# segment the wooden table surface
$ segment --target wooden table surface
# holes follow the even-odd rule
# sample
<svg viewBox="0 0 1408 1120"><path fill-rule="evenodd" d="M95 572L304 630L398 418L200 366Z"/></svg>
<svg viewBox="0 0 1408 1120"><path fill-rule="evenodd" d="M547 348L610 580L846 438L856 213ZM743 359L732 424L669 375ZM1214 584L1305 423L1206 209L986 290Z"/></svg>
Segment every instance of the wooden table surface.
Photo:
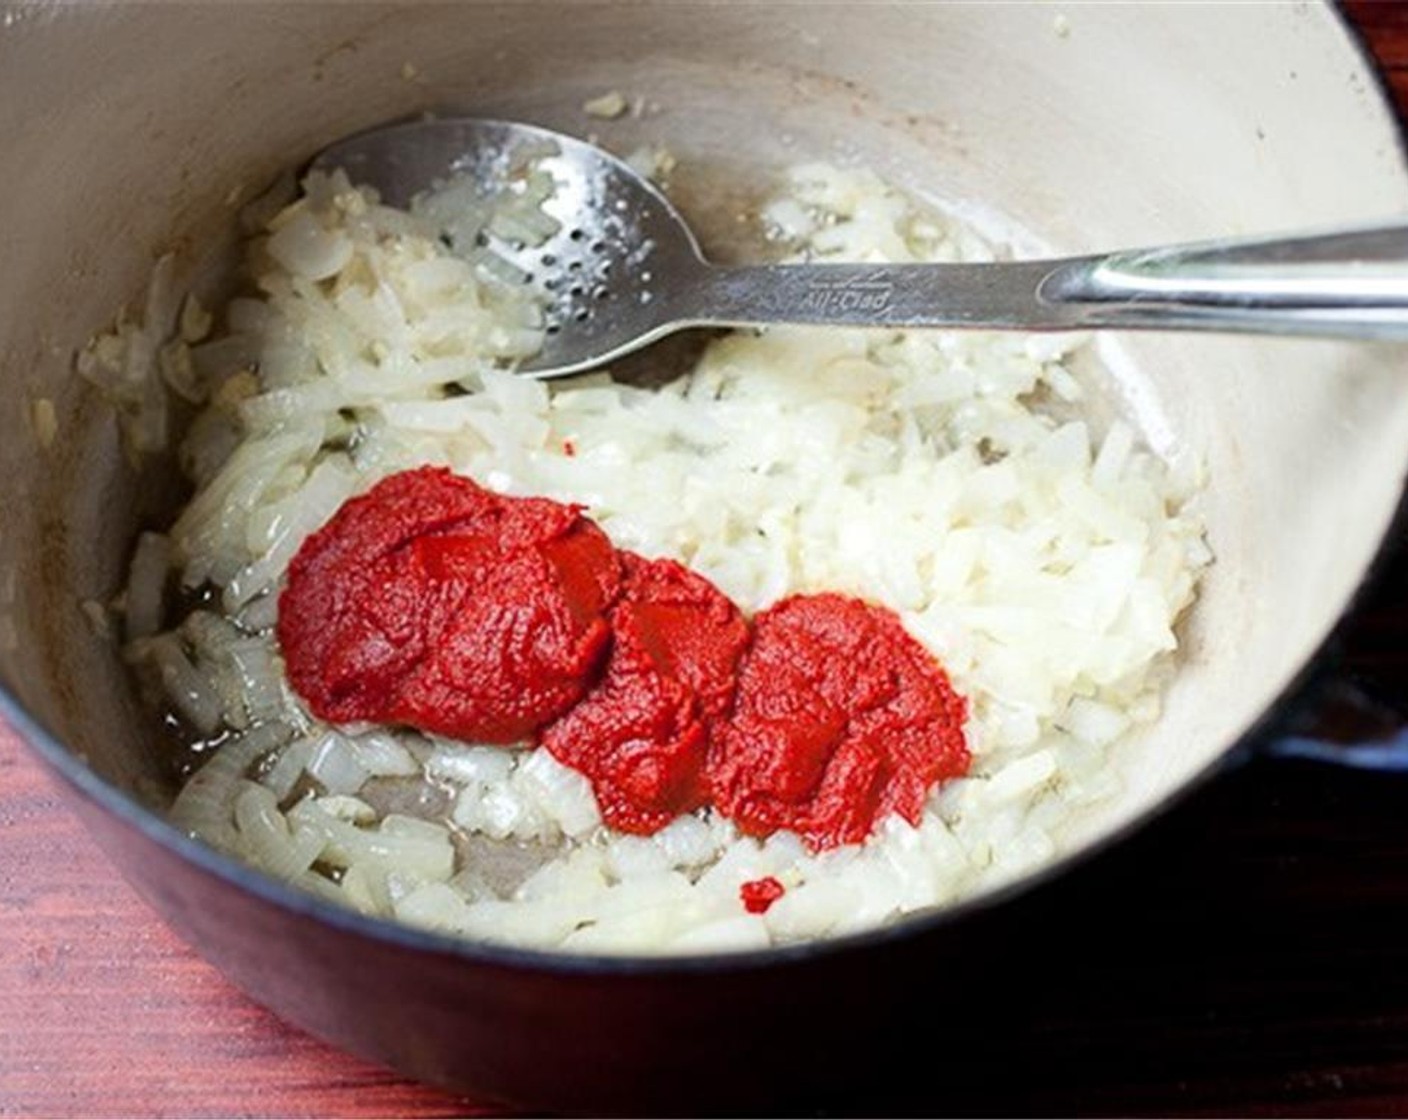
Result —
<svg viewBox="0 0 1408 1120"><path fill-rule="evenodd" d="M1047 1007L1036 993L1030 1021L1020 1024L1021 1049L1009 1078L956 1075L877 1087L828 1111L885 1113L968 1112L1312 1115L1408 1113L1408 780L1259 762L1200 793L1137 840L1137 851L1108 876L1107 894L1134 903L1107 966L1090 976L1089 1000ZM472 1102L422 1088L291 1030L237 992L164 927L119 878L68 812L55 787L9 731L0 726L0 1116L292 1115L441 1116L485 1113ZM1399 561L1345 639L1351 664L1408 701L1408 563ZM1408 4L1384 1L1346 5L1387 73L1400 108L1408 111Z"/></svg>

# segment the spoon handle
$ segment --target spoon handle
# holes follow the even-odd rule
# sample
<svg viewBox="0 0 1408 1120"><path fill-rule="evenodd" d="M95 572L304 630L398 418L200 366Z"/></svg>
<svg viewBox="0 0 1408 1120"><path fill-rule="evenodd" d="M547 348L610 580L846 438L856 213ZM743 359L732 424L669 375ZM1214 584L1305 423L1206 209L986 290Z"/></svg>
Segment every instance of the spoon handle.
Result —
<svg viewBox="0 0 1408 1120"><path fill-rule="evenodd" d="M687 323L736 326L775 323L903 327L946 327L1069 330L1104 328L1218 331L1408 339L1408 226L1391 226L1275 239L1231 240L1063 259L973 264L808 264L706 269L682 304L673 309Z"/></svg>

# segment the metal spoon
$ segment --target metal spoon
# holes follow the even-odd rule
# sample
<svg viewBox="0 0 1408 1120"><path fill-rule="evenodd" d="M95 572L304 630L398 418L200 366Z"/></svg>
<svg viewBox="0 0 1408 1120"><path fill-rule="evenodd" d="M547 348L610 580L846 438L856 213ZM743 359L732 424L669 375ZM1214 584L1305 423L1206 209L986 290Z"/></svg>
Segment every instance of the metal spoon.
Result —
<svg viewBox="0 0 1408 1120"><path fill-rule="evenodd" d="M527 164L551 173L557 188L541 209L559 222L559 230L538 245L492 238L493 250L517 266L545 299L548 333L542 350L520 366L523 373L546 379L596 368L681 328L785 323L888 327L992 328L1049 331L1099 328L1220 331L1408 340L1408 226L1342 230L1287 238L1221 241L1062 259L976 264L795 264L724 268L706 262L689 227L660 190L612 155L583 141L530 125L468 118L440 118L393 125L354 136L326 148L312 164L319 170L343 169L354 183L374 187L388 204L404 206L434 184L460 174L499 189Z"/></svg>

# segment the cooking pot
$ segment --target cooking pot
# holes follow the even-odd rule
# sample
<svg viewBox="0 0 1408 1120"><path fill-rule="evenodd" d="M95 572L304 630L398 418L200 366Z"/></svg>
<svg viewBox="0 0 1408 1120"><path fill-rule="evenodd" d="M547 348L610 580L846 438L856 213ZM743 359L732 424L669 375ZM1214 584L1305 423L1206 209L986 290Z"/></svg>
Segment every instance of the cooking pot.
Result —
<svg viewBox="0 0 1408 1120"><path fill-rule="evenodd" d="M949 910L866 935L736 956L652 959L586 958L468 943L359 916L278 884L176 832L159 814L173 791L150 720L134 697L117 649L95 632L81 604L118 591L135 532L168 516L180 494L168 464L127 462L110 407L72 373L72 354L142 290L155 257L175 248L180 281L214 297L230 273L238 207L335 138L382 121L438 108L536 122L569 132L598 131L619 149L662 140L679 156L680 203L717 257L730 259L732 218L782 164L809 157L858 161L915 190L953 203L981 228L996 214L1030 234L1026 246L1071 253L1390 218L1408 209L1408 173L1391 111L1334 9L1317 5L826 5L504 5L36 5L5 10L0 28L0 260L0 343L8 404L0 415L0 669L6 715L76 793L75 806L116 863L167 920L253 997L312 1032L427 1081L537 1106L587 1111L678 1106L682 1084L694 1110L821 1091L836 1079L862 1077L891 1041L894 1006L936 992L970 1024L1001 1020L990 978L1010 961L1038 899L1050 921L1070 869L1257 744L1304 755L1332 749L1272 733L1395 526L1408 459L1408 398L1403 349L1382 345L1212 337L1102 338L1116 377L1111 396L1160 453L1209 480L1201 501L1216 557L1188 623L1162 719L1117 758L1127 788L1118 803L1073 824L1064 859L1034 876ZM607 124L583 116L582 101L613 88L646 99L646 112ZM56 410L57 438L34 423L36 403ZM1393 744L1359 758L1393 763Z"/></svg>

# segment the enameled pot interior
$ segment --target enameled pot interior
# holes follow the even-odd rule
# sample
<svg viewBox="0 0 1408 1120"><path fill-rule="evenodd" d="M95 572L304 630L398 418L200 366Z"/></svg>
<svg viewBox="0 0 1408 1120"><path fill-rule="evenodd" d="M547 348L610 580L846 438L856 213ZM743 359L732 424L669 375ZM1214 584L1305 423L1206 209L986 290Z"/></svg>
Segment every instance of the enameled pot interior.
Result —
<svg viewBox="0 0 1408 1120"><path fill-rule="evenodd" d="M1076 252L1393 217L1408 206L1408 181L1390 115L1333 11L1313 5L1076 7L1062 16L1051 5L525 5L334 5L32 6L12 10L0 31L0 168L8 194L0 228L0 355L6 387L0 421L0 677L32 715L115 785L155 804L171 794L148 723L133 700L117 649L97 637L79 604L118 591L133 535L169 507L177 492L159 466L135 473L123 459L110 409L72 374L72 354L126 302L137 303L155 256L174 247L183 279L213 293L229 270L238 207L329 141L375 123L435 108L533 121L628 148L663 141L678 157L679 202L719 258L737 257L733 218L781 165L806 157L860 162L991 227L995 213L1030 235L1017 248ZM1188 625L1163 720L1122 757L1128 795L1078 826L1089 838L1134 818L1216 758L1272 704L1334 624L1372 559L1398 502L1408 454L1408 398L1401 347L1324 342L1149 336L1101 340L1121 376L1111 391L1157 450L1208 479L1202 503L1217 559ZM651 112L607 124L584 116L581 102L610 88L649 100ZM46 450L37 441L31 406L40 397L56 403L60 438Z"/></svg>

